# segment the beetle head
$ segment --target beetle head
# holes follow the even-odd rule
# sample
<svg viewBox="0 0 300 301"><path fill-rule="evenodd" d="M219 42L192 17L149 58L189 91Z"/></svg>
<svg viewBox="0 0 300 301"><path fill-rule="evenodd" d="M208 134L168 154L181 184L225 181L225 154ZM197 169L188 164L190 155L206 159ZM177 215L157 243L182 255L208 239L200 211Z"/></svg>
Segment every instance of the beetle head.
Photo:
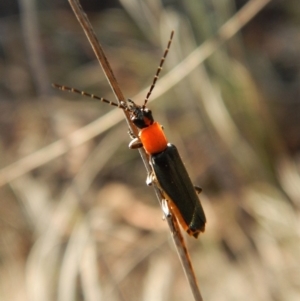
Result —
<svg viewBox="0 0 300 301"><path fill-rule="evenodd" d="M128 99L129 104L130 102L129 109L130 113L131 111L131 119L134 124L140 129L145 128L152 124L154 121L152 114L152 111L147 108L148 107L136 105L131 99Z"/></svg>

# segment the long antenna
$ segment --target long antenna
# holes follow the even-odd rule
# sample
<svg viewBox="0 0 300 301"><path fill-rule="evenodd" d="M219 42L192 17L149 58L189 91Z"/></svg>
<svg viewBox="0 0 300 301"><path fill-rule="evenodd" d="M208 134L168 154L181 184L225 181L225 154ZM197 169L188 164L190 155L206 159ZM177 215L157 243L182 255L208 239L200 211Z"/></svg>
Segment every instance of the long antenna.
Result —
<svg viewBox="0 0 300 301"><path fill-rule="evenodd" d="M80 90L62 85L54 84L52 84L53 87L59 89L63 91L71 92L72 93L76 93L90 98L99 100L102 102L109 104L109 105L118 107L127 111L129 111L129 109L124 105L116 103L95 95L93 94L88 93L84 91L80 91Z"/></svg>
<svg viewBox="0 0 300 301"><path fill-rule="evenodd" d="M172 31L170 37L169 41L168 42L167 48L166 48L162 58L161 59L159 66L155 75L153 79L152 85L151 86L148 92L143 105L142 107L145 108L149 99L150 96L155 86L157 80L158 80L160 72L161 72L162 68L163 65L168 53L173 39L174 33L174 31Z"/></svg>

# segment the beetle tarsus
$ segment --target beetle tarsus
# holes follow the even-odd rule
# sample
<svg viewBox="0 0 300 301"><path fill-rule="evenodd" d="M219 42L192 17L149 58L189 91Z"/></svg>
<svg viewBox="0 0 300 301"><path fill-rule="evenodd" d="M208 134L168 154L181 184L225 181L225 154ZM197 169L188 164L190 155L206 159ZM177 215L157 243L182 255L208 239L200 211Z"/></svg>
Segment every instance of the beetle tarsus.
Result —
<svg viewBox="0 0 300 301"><path fill-rule="evenodd" d="M132 130L130 130L129 128L128 133L131 139L136 139L136 137Z"/></svg>
<svg viewBox="0 0 300 301"><path fill-rule="evenodd" d="M139 138L134 138L129 144L129 148L132 149L137 149L143 147L143 144L141 142Z"/></svg>
<svg viewBox="0 0 300 301"><path fill-rule="evenodd" d="M167 218L171 216L171 214L168 203L166 199L162 199L162 209L164 213L164 218L165 216L164 221L166 217Z"/></svg>
<svg viewBox="0 0 300 301"><path fill-rule="evenodd" d="M151 172L149 173L148 174L146 180L147 187L148 186L152 186L153 180L153 173Z"/></svg>
<svg viewBox="0 0 300 301"><path fill-rule="evenodd" d="M197 194L200 194L202 192L202 188L198 186L195 185L194 187L195 189Z"/></svg>

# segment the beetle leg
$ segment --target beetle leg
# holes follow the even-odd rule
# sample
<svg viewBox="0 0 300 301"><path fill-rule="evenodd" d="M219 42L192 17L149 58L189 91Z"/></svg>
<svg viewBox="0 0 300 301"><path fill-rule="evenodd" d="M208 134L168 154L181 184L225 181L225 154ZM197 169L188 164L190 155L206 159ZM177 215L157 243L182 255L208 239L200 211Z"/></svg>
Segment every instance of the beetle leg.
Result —
<svg viewBox="0 0 300 301"><path fill-rule="evenodd" d="M168 201L166 199L162 199L162 209L164 213L164 217L170 217L171 215L170 209L169 208Z"/></svg>
<svg viewBox="0 0 300 301"><path fill-rule="evenodd" d="M197 194L200 194L202 192L202 188L198 186L195 185L194 187L195 189Z"/></svg>
<svg viewBox="0 0 300 301"><path fill-rule="evenodd" d="M132 130L130 129L129 128L128 133L131 138L131 139L135 139L136 137Z"/></svg>
<svg viewBox="0 0 300 301"><path fill-rule="evenodd" d="M131 149L135 149L143 147L143 145L140 140L139 138L134 138L129 144L129 148Z"/></svg>
<svg viewBox="0 0 300 301"><path fill-rule="evenodd" d="M147 186L151 186L154 180L155 180L153 172L149 172L147 176L146 181Z"/></svg>

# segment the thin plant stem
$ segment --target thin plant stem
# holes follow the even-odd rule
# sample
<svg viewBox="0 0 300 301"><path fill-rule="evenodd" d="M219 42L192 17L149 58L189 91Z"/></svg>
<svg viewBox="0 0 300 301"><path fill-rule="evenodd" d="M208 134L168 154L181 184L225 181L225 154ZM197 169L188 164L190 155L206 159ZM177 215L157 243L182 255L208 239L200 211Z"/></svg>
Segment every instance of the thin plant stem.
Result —
<svg viewBox="0 0 300 301"><path fill-rule="evenodd" d="M63 139L60 139L53 143L32 153L5 167L0 170L0 187L19 177L35 169L66 153L71 149L80 145L99 135L123 120L121 110L115 109L100 117L96 120L76 131ZM213 38L206 41L196 49L179 64L172 69L164 76L160 78L160 84L156 87L155 94L152 95L151 102L168 91L196 68L218 49L220 45L231 38L272 0L251 0L222 26L219 31L218 38ZM148 87L139 93L134 97L139 99L144 97L148 91Z"/></svg>
<svg viewBox="0 0 300 301"><path fill-rule="evenodd" d="M78 21L82 27L93 49L98 60L115 95L120 105L125 99L103 50L85 13L77 0L68 0ZM199 288L186 246L183 238L181 234L177 220L168 210L170 210L165 203L165 215L173 237L174 242L184 270L193 293L195 301L203 301ZM152 170L149 164L149 159L142 147L139 151L142 158L148 175ZM131 122L128 112L124 111L127 122L131 132L137 135L137 130ZM161 192L154 182L153 185L154 190L160 204L162 205L164 201Z"/></svg>

